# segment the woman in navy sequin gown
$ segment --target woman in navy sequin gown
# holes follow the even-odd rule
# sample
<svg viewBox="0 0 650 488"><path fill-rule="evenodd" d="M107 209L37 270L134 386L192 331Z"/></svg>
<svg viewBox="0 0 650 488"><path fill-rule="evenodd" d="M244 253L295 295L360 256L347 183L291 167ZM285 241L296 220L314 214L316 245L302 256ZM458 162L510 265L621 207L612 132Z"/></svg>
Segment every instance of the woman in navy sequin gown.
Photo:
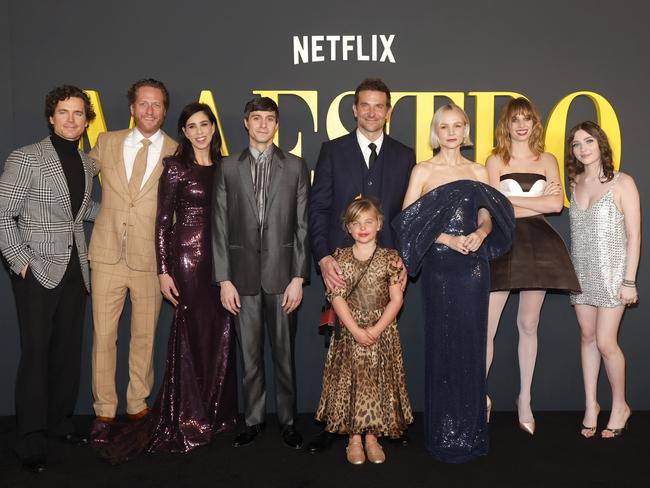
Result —
<svg viewBox="0 0 650 488"><path fill-rule="evenodd" d="M464 158L460 151L462 146L470 145L468 116L457 105L449 104L436 111L432 122L431 145L439 151L433 158L417 165L413 170L404 202L404 211L392 222L398 237L398 248L410 275L414 276L422 268L422 289L425 311L425 447L437 460L452 463L461 463L488 454L488 443L485 392L485 356L488 300L490 283L489 260L509 250L514 224L513 207L502 194L489 186L486 168Z"/></svg>
<svg viewBox="0 0 650 488"><path fill-rule="evenodd" d="M179 146L174 156L166 159L159 185L156 233L158 270L162 294L176 307L170 333L164 379L151 413L140 422L128 424L95 424L93 435L93 445L105 459L112 463L125 462L141 452L186 452L210 442L215 434L233 429L236 423L237 401L232 318L222 307L216 290L211 286L212 263L211 240L211 206L215 163L219 164L221 143L215 117L207 104L192 103L184 108L179 118Z"/></svg>

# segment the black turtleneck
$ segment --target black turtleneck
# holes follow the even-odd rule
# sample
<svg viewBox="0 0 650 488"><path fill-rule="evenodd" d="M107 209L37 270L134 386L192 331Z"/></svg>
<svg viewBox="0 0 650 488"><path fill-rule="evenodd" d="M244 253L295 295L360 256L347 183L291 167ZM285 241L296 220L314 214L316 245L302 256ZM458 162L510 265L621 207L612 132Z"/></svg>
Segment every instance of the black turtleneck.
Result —
<svg viewBox="0 0 650 488"><path fill-rule="evenodd" d="M73 217L76 217L82 204L85 188L85 175L82 161L78 149L78 145L79 141L71 141L63 138L53 133L50 138L59 158L68 186Z"/></svg>

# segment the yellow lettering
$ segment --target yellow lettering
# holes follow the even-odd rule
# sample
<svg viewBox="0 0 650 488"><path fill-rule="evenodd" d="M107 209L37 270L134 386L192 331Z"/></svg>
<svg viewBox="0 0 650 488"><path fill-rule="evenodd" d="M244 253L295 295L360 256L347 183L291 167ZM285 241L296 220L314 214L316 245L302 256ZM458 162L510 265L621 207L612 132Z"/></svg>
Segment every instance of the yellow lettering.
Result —
<svg viewBox="0 0 650 488"><path fill-rule="evenodd" d="M264 97L268 97L275 101L279 105L279 97L282 95L290 95L295 96L303 100L307 105L311 114L314 128L313 131L315 134L318 130L318 123L317 119L318 107L318 92L314 90L277 90L273 91L269 90L253 90L253 93ZM297 140L296 145L288 152L300 157L302 156L302 132L298 130ZM274 138L274 143L279 146L279 142L280 130L278 129Z"/></svg>
<svg viewBox="0 0 650 488"><path fill-rule="evenodd" d="M90 148L92 148L95 144L99 135L100 134L107 131L107 127L99 94L96 90L84 90L90 99L92 105L96 115L96 117L89 125L86 132ZM80 149L84 150L84 140L83 137L80 141Z"/></svg>
<svg viewBox="0 0 650 488"><path fill-rule="evenodd" d="M209 106L213 112L217 121L217 125L220 137L222 142L221 149L223 156L228 156L229 152L225 136L220 118L215 101L211 90L202 90L199 97L199 102L205 104Z"/></svg>
<svg viewBox="0 0 650 488"><path fill-rule="evenodd" d="M484 164L494 147L494 140L495 100L496 97L508 97L515 98L520 97L527 98L523 95L515 92L470 92L467 96L472 96L476 98L475 108L476 116L474 144L475 142L475 159L477 163Z"/></svg>
<svg viewBox="0 0 650 488"><path fill-rule="evenodd" d="M432 158L433 152L430 143L430 126L434 112L435 97L444 97L449 99L461 108L464 108L464 92L392 92L392 97L393 108L397 105L400 100L407 97L415 97L416 103L416 126L415 143L416 161L420 162ZM386 132L390 133L390 119L386 127Z"/></svg>
<svg viewBox="0 0 650 488"><path fill-rule="evenodd" d="M570 94L561 99L555 106L548 117L545 136L546 151L552 153L557 159L559 163L561 181L564 187L564 164L566 140L566 127L568 111L573 100L580 96L587 96L595 105L597 117L597 122L607 135L612 151L615 169L619 169L622 143L619 121L613 108L609 101L597 93L588 91L578 91ZM565 189L564 205L569 208L569 202L567 198Z"/></svg>
<svg viewBox="0 0 650 488"><path fill-rule="evenodd" d="M340 119L340 105L343 98L354 94L354 91L346 91L334 98L328 109L326 120L326 128L328 139L331 140L344 135L350 132L345 128Z"/></svg>

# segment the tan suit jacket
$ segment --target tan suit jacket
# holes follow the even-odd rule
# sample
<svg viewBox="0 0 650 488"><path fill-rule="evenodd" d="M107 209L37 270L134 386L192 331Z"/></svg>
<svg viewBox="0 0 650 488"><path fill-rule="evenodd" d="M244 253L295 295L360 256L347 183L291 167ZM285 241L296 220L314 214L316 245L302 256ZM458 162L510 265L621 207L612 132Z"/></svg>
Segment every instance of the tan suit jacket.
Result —
<svg viewBox="0 0 650 488"><path fill-rule="evenodd" d="M132 129L101 133L90 155L95 161L97 173L101 173L102 195L101 208L96 218L89 249L89 261L107 264L115 264L120 261L123 245L123 241L126 235L126 254L125 259L128 267L138 271L156 272L155 242L154 244L158 183L163 170L162 159L175 151L177 143L163 132L163 145L159 161L137 196L133 200L129 192L123 154L124 141Z"/></svg>

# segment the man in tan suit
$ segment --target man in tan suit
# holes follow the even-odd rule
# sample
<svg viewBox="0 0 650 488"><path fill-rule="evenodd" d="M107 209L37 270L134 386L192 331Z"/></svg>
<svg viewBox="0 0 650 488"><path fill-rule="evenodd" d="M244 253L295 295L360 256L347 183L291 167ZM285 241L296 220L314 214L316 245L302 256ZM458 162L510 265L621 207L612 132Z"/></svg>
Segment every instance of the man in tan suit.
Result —
<svg viewBox="0 0 650 488"><path fill-rule="evenodd" d="M154 235L157 201L158 181L163 169L162 160L174 152L177 144L160 129L169 104L168 91L162 83L153 79L143 79L131 86L128 93L131 114L136 128L101 134L90 154L95 161L102 182L102 205L94 226L89 251L94 332L92 356L92 382L95 413L98 421L108 422L115 418L118 402L115 384L117 331L127 292L131 300L131 336L129 352L129 384L127 390L127 415L132 421L148 414L146 401L153 385L153 343L162 300L157 274Z"/></svg>

